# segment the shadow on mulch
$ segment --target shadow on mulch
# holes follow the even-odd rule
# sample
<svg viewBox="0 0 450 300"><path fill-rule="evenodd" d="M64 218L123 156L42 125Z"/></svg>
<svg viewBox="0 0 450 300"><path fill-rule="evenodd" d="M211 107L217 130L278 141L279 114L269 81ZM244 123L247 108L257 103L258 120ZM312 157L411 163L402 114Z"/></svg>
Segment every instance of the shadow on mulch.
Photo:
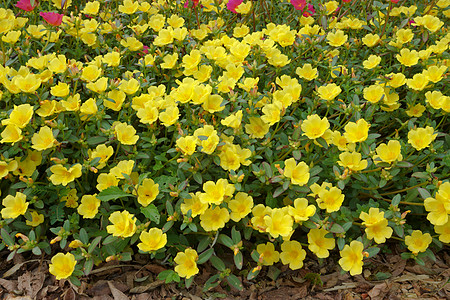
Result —
<svg viewBox="0 0 450 300"><path fill-rule="evenodd" d="M77 287L66 280L57 281L48 271L48 261L43 259L27 259L17 254L12 262L5 262L6 253L0 253L0 299L61 299L65 300L80 299L114 300L179 299L187 300L214 299L286 300L291 299L347 299L403 299L407 298L424 299L450 299L450 255L447 249L436 254L437 262L427 261L425 266L415 265L413 261L405 261L397 254L380 255L364 263L364 274L352 277L342 272L337 264L320 265L315 261L309 260L301 270L292 271L285 266L281 268L281 273L276 277L265 267L256 280L247 282L244 275L240 277L244 286L243 292L229 287L225 281L220 285L206 292L203 287L206 281L217 272L207 264L201 266L201 273L197 275L191 289L179 288L176 284L167 284L157 279L157 275L166 268L155 264L124 263L114 262L106 263L94 269L90 275L81 279L81 286Z"/></svg>

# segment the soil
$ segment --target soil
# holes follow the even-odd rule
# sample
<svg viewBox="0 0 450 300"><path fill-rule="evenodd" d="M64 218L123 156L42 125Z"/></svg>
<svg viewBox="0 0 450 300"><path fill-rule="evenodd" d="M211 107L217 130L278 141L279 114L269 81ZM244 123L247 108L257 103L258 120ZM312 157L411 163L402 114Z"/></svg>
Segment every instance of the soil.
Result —
<svg viewBox="0 0 450 300"><path fill-rule="evenodd" d="M12 261L6 262L7 252L0 252L0 300L5 299L27 300L32 299L60 299L67 300L78 299L117 300L132 299L136 300L153 299L180 299L184 300L217 299L285 300L292 299L346 299L450 299L450 252L448 246L436 254L436 261L426 261L425 266L416 265L413 260L405 261L397 254L380 254L373 258L365 261L363 274L353 277L342 271L336 263L338 259L327 259L322 264L312 259L305 260L305 265L302 269L293 271L284 266L279 268L265 266L256 279L248 281L244 275L238 276L244 286L244 291L239 291L230 287L225 280L218 286L209 290L204 289L205 282L217 272L208 263L200 266L200 271L191 287L186 289L175 283L166 284L157 279L157 275L167 267L145 261L145 258L137 259L131 263L113 261L94 268L90 275L82 278L80 286L75 286L68 280L57 281L48 271L48 260L44 257L36 259L36 257L27 258L17 254Z"/></svg>

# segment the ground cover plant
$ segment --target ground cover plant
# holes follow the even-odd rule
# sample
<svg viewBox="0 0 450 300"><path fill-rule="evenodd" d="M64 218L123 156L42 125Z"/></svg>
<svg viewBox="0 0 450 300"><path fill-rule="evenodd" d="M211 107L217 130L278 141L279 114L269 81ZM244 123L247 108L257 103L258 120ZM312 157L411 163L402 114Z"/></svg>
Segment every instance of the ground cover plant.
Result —
<svg viewBox="0 0 450 300"><path fill-rule="evenodd" d="M404 250L402 257L422 264L450 242L450 142L448 113L450 109L448 68L450 64L448 24L450 1L268 1L203 0L173 1L64 1L8 0L0 7L1 157L0 164L2 205L0 225L1 249L9 249L8 261L21 252L52 257L49 270L58 280L67 278L74 284L104 261L129 261L139 252L170 268L158 275L160 279L190 287L201 264L210 263L218 272L205 283L205 291L223 282L242 290L241 276L253 281L265 267L287 265L293 270L302 268L305 260L337 260L343 271L355 276L363 272L364 260L397 244Z"/></svg>

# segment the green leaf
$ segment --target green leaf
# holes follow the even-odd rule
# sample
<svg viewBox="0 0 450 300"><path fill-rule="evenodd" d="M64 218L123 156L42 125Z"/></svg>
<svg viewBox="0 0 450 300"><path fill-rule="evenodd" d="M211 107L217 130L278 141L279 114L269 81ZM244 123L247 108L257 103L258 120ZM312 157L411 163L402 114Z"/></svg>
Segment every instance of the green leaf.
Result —
<svg viewBox="0 0 450 300"><path fill-rule="evenodd" d="M205 292L215 287L220 284L221 280L220 279L220 274L216 274L208 279L205 283L203 289Z"/></svg>
<svg viewBox="0 0 450 300"><path fill-rule="evenodd" d="M341 237L340 236L337 240L338 249L340 250L344 250L343 249L345 245L345 239Z"/></svg>
<svg viewBox="0 0 450 300"><path fill-rule="evenodd" d="M42 254L42 253L41 249L37 246L32 249L32 253L38 256Z"/></svg>
<svg viewBox="0 0 450 300"><path fill-rule="evenodd" d="M103 245L107 245L117 241L117 237L113 236L114 235L110 235L106 237L103 241Z"/></svg>
<svg viewBox="0 0 450 300"><path fill-rule="evenodd" d="M102 191L96 196L97 198L98 199L102 201L108 201L117 199L125 197L135 197L134 195L127 193L122 190L118 187L114 186L112 186Z"/></svg>
<svg viewBox="0 0 450 300"><path fill-rule="evenodd" d="M376 247L373 247L369 248L366 250L369 254L369 258L374 256L378 254L380 250L380 248Z"/></svg>
<svg viewBox="0 0 450 300"><path fill-rule="evenodd" d="M251 280L253 279L259 274L260 270L261 269L255 268L254 268L248 273L247 278L247 280Z"/></svg>
<svg viewBox="0 0 450 300"><path fill-rule="evenodd" d="M89 237L85 229L83 228L81 228L79 234L80 239L83 244L87 244L89 241Z"/></svg>
<svg viewBox="0 0 450 300"><path fill-rule="evenodd" d="M92 253L98 245L100 242L102 238L103 237L99 236L95 238L91 243L88 248L88 253Z"/></svg>
<svg viewBox="0 0 450 300"><path fill-rule="evenodd" d="M243 289L243 285L239 279L239 278L232 274L230 274L230 275L226 277L227 282L231 285L230 286L240 291L244 290Z"/></svg>
<svg viewBox="0 0 450 300"><path fill-rule="evenodd" d="M237 231L235 226L234 225L231 231L233 243L236 245L241 241L241 235L239 231Z"/></svg>
<svg viewBox="0 0 450 300"><path fill-rule="evenodd" d="M232 239L229 237L223 234L220 234L218 238L218 241L224 245L230 248L232 248L234 244Z"/></svg>
<svg viewBox="0 0 450 300"><path fill-rule="evenodd" d="M419 193L423 199L430 198L431 196L431 195L427 189L419 187L418 189L417 189Z"/></svg>
<svg viewBox="0 0 450 300"><path fill-rule="evenodd" d="M335 233L344 233L345 231L345 229L340 225L336 223L334 224L333 224L329 231Z"/></svg>
<svg viewBox="0 0 450 300"><path fill-rule="evenodd" d="M241 252L239 252L235 255L234 256L234 262L237 269L241 270L243 266L243 256Z"/></svg>
<svg viewBox="0 0 450 300"><path fill-rule="evenodd" d="M186 288L190 288L194 280L194 276L189 277L191 278L185 278L185 286Z"/></svg>
<svg viewBox="0 0 450 300"><path fill-rule="evenodd" d="M202 238L199 243L197 247L197 252L200 253L204 251L208 246L210 242L210 238L207 236L206 236Z"/></svg>
<svg viewBox="0 0 450 300"><path fill-rule="evenodd" d="M221 272L222 272L226 269L225 265L221 259L216 256L211 256L210 259L211 263L215 268Z"/></svg>
<svg viewBox="0 0 450 300"><path fill-rule="evenodd" d="M104 143L107 141L107 137L101 136L93 136L95 137L91 137L86 140L86 142L90 145L94 145Z"/></svg>
<svg viewBox="0 0 450 300"><path fill-rule="evenodd" d="M391 205L394 206L398 206L400 202L401 198L401 197L398 193L392 200Z"/></svg>
<svg viewBox="0 0 450 300"><path fill-rule="evenodd" d="M140 210L144 215L145 217L154 222L157 224L159 224L160 220L160 214L158 210L154 204L151 204L146 207L141 207Z"/></svg>
<svg viewBox="0 0 450 300"><path fill-rule="evenodd" d="M77 277L73 276L70 276L69 279L72 284L76 286L81 286L81 282L80 281Z"/></svg>
<svg viewBox="0 0 450 300"><path fill-rule="evenodd" d="M93 268L94 263L93 259L87 259L84 264L84 273L86 276L89 275Z"/></svg>
<svg viewBox="0 0 450 300"><path fill-rule="evenodd" d="M197 264L202 264L208 261L214 252L214 249L212 248L205 251L198 256Z"/></svg>
<svg viewBox="0 0 450 300"><path fill-rule="evenodd" d="M8 233L5 228L1 228L0 234L3 240L3 241L7 246L11 246L15 244L14 240Z"/></svg>

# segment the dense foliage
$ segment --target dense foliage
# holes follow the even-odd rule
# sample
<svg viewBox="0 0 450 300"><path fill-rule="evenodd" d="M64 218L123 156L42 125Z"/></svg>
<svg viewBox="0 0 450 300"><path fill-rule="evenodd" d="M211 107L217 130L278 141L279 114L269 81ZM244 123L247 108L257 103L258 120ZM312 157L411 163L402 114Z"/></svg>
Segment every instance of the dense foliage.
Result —
<svg viewBox="0 0 450 300"><path fill-rule="evenodd" d="M448 68L450 64L448 24L450 1L326 1L236 0L140 1L21 0L14 6L0 8L1 62L0 72L1 92L0 186L2 195L0 249L9 248L11 260L16 253L51 254L50 272L58 279L68 278L75 284L101 262L132 260L135 253L145 253L168 268L158 278L190 285L201 264L209 262L219 271L205 284L205 290L225 280L234 288L243 288L238 275L253 280L264 266L285 264L292 269L302 268L305 259L337 259L342 269L353 275L362 273L365 258L390 249L384 243L404 249L403 257L419 262L450 243L450 143L448 114L450 109Z"/></svg>

